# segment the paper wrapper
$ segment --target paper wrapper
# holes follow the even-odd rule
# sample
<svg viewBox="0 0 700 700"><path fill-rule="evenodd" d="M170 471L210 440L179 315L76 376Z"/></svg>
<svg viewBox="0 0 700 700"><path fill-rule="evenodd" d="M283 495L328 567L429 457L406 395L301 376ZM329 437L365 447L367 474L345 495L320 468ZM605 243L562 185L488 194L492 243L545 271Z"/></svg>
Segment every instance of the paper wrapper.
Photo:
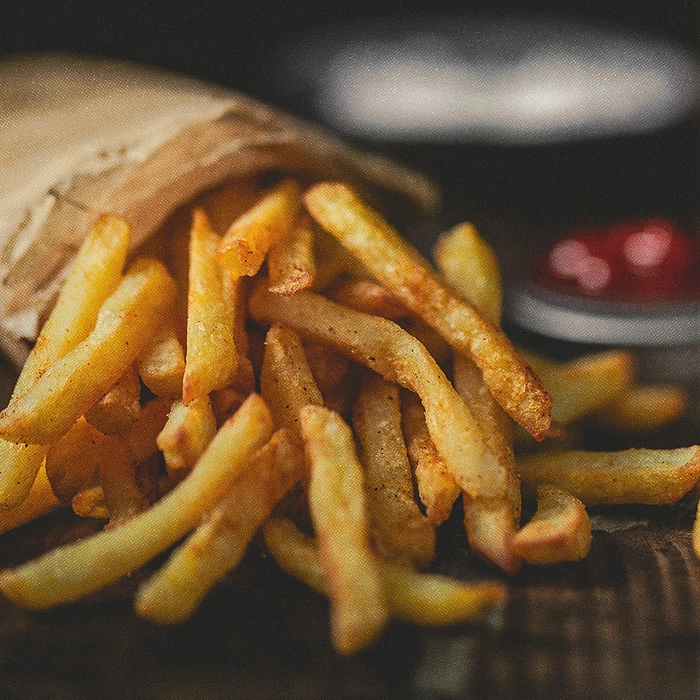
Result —
<svg viewBox="0 0 700 700"><path fill-rule="evenodd" d="M242 95L189 78L127 63L63 55L41 55L14 58L0 62L0 347L16 366L21 366L78 249L96 216L104 210L120 214L132 224L132 247L136 247L155 231L174 210L204 191L229 180L272 171L296 174L307 179L342 178L370 191L385 191L428 213L438 205L438 193L426 179L379 156L356 151L329 134Z"/></svg>

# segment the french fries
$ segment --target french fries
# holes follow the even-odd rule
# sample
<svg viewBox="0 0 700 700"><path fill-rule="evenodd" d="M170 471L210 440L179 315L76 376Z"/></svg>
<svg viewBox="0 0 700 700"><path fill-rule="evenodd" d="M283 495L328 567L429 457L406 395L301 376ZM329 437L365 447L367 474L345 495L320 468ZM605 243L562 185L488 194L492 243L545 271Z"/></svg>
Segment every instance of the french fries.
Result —
<svg viewBox="0 0 700 700"><path fill-rule="evenodd" d="M429 626L447 626L478 619L486 609L503 602L506 596L504 588L496 584L467 584L441 575L420 573L400 564L380 562L380 573L392 616L406 621ZM264 525L264 534L267 547L283 569L318 592L327 595L328 589L317 546L313 539L300 532L291 520L272 518Z"/></svg>
<svg viewBox="0 0 700 700"><path fill-rule="evenodd" d="M554 484L574 495L585 504L619 504L630 503L653 504L674 503L693 487L700 477L700 446L667 450L636 449L613 453L600 452L566 451L530 456L518 461L518 465L523 481L529 484L549 483Z"/></svg>
<svg viewBox="0 0 700 700"><path fill-rule="evenodd" d="M238 357L233 334L234 321L232 309L225 295L224 272L218 264L216 254L221 239L211 228L205 213L195 209L191 231L187 329L187 348L182 390L182 401L186 406L194 399L208 395L211 391L226 387L234 378L238 365Z"/></svg>
<svg viewBox="0 0 700 700"><path fill-rule="evenodd" d="M233 222L220 243L218 250L218 257L221 264L233 277L252 276L258 272L269 249L290 233L296 224L301 211L300 188L294 180L285 180L270 190L250 209Z"/></svg>
<svg viewBox="0 0 700 700"><path fill-rule="evenodd" d="M11 403L0 415L0 437L11 441L35 444L45 444L58 438L114 384L134 361L145 344L148 332L157 326L175 299L174 283L162 264L152 259L141 259L132 265L117 289L101 308L94 330L85 340L49 367L31 389Z"/></svg>
<svg viewBox="0 0 700 700"><path fill-rule="evenodd" d="M537 489L538 497L538 506L535 515L515 536L512 545L515 552L530 564L547 565L565 561L576 561L585 557L589 552L592 538L590 520L583 504L580 500L551 484L540 484Z"/></svg>
<svg viewBox="0 0 700 700"><path fill-rule="evenodd" d="M220 493L229 488L254 452L272 435L272 421L268 409L258 395L252 395L233 417L221 429L193 470L190 476L148 510L134 517L122 526L58 548L27 564L0 573L0 589L8 598L26 607L40 609L75 600L127 574L145 563L196 527L202 516L220 500Z"/></svg>
<svg viewBox="0 0 700 700"><path fill-rule="evenodd" d="M470 583L423 571L436 555L436 528L448 519L460 494L469 549L513 576L522 562L547 566L584 557L591 545L590 504L671 503L693 489L700 476L700 447L608 453L538 451L515 459L512 417L539 440L584 416L629 430L651 429L680 415L687 401L677 388L636 385L630 353L621 349L561 363L516 351L500 329L501 283L495 255L471 224L460 224L439 238L434 250L438 273L346 184L316 182L303 194L297 181L286 179L263 192L257 179L244 179L201 197L192 215L182 211L139 251L124 274L129 224L111 215L98 219L29 358L8 407L0 413L0 505L0 533L66 504L79 516L107 520L99 534L60 547L0 575L0 590L13 602L38 610L76 600L123 577L174 546L166 562L137 589L135 612L157 623L174 624L190 617L211 588L241 561L255 535L282 568L330 599L330 638L337 652L350 655L374 641L392 617L423 625L450 625L474 620L505 599L506 587L492 582ZM536 514L521 527L521 479L539 497ZM693 545L700 558L700 514L693 530ZM529 368L530 363L551 389L555 404Z"/></svg>
<svg viewBox="0 0 700 700"><path fill-rule="evenodd" d="M261 280L252 293L249 304L253 317L262 322L287 324L305 336L328 344L379 373L388 380L415 391L423 402L429 432L453 477L464 491L473 496L497 497L506 492L506 472L488 446L483 432L466 405L422 344L394 323L382 318L356 312L334 303L317 294L305 292L287 298L269 293L265 281Z"/></svg>
<svg viewBox="0 0 700 700"><path fill-rule="evenodd" d="M364 203L351 188L341 183L318 183L305 193L304 200L309 211L322 227L334 235L403 303L437 330L458 351L469 356L481 370L489 390L511 416L535 437L541 440L550 425L552 400L539 381L515 351L505 335L467 303L459 300L439 280L428 264L379 214Z"/></svg>
<svg viewBox="0 0 700 700"><path fill-rule="evenodd" d="M157 448L162 451L168 473L188 470L192 468L213 438L216 433L216 418L209 397L194 399L187 407L180 401L174 402L171 407L165 424L156 439Z"/></svg>
<svg viewBox="0 0 700 700"><path fill-rule="evenodd" d="M97 219L90 235L86 239L78 254L56 303L22 369L11 399L11 404L24 396L39 380L48 368L87 337L95 323L101 306L115 290L120 281L130 239L130 229L127 222L117 217L106 215ZM20 504L28 494L45 455L45 450L38 445L8 442L0 439L0 505L7 509Z"/></svg>
<svg viewBox="0 0 700 700"><path fill-rule="evenodd" d="M322 407L309 404L300 410L300 423L306 456L310 466L310 478L308 492L310 514L319 543L321 560L331 600L331 633L335 647L343 654L350 654L366 645L381 632L388 619L388 611L375 555L371 550L364 492L362 469L357 459L350 429L337 414Z"/></svg>
<svg viewBox="0 0 700 700"><path fill-rule="evenodd" d="M268 254L267 265L271 292L287 295L291 295L310 287L313 283L316 269L313 242L313 233L309 219L305 218L292 228L286 236L272 245Z"/></svg>
<svg viewBox="0 0 700 700"><path fill-rule="evenodd" d="M303 454L289 429L281 429L252 456L246 468L242 471L224 499L212 510L189 538L173 552L165 566L141 587L136 597L135 608L139 614L156 622L171 624L182 621L191 615L211 587L241 560L253 535L269 516L274 506L299 479L304 468Z"/></svg>
<svg viewBox="0 0 700 700"><path fill-rule="evenodd" d="M426 568L431 562L435 553L435 532L429 520L420 511L413 497L413 482L406 447L401 429L401 418L398 387L387 382L374 373L366 373L362 383L362 389L353 409L353 426L361 447L361 461L365 469L365 485L371 524L375 545L380 553L390 560L409 562L419 568Z"/></svg>
<svg viewBox="0 0 700 700"><path fill-rule="evenodd" d="M425 420L425 414L419 398L412 392L402 391L402 425L406 440L407 452L412 465L421 503L424 505L427 518L436 528L449 517L454 503L462 492L444 462L430 436Z"/></svg>

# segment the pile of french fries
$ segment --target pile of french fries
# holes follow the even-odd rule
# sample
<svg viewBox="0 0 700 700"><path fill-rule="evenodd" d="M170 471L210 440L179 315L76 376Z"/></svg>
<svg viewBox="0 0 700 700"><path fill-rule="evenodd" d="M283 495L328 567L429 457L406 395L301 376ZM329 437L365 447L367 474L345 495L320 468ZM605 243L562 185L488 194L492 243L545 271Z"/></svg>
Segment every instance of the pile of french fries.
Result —
<svg viewBox="0 0 700 700"><path fill-rule="evenodd" d="M286 571L330 598L330 635L337 651L348 655L373 642L392 616L430 626L474 620L505 597L504 586L491 582L469 583L428 572L435 555L436 532L460 498L470 550L512 575L525 562L542 564L581 559L591 547L591 527L585 505L600 503L668 503L690 491L700 476L700 448L591 453L560 447L532 452L516 461L515 441L564 437L566 425L588 415L631 429L655 428L683 412L686 398L679 388L636 386L630 354L617 350L562 364L517 352L500 329L501 289L496 257L471 224L463 224L441 236L433 250L437 271L348 185L323 181L304 188L287 178L266 189L253 181L237 182L202 198L192 210L175 218L130 258L128 222L112 215L101 215L83 246L0 419L0 532L9 530L61 506L70 506L80 517L105 519L104 528L93 536L60 547L0 575L0 590L16 604L38 609L74 601L125 576L169 549L168 561L137 589L134 610L152 621L171 624L188 618L213 586L237 565L255 537ZM537 509L530 521L521 524L521 481L537 490ZM531 366L552 390L553 400Z"/></svg>

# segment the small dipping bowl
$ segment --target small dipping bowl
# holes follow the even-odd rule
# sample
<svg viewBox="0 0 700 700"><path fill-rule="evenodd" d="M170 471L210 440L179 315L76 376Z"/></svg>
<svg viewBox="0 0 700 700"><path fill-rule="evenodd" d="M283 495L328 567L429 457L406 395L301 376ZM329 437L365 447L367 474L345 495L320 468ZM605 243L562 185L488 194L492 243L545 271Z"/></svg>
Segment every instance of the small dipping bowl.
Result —
<svg viewBox="0 0 700 700"><path fill-rule="evenodd" d="M616 347L630 348L635 354L638 378L644 382L671 383L683 385L690 393L691 401L687 415L697 440L700 423L700 296L697 284L699 252L697 248L686 268L689 275L684 295L655 298L646 294L600 295L581 293L583 288L592 281L582 277L579 288L573 276L559 281L552 273L558 244L587 240L584 236L578 240L574 237L560 239L520 279L512 280L506 291L504 310L506 326L516 342L537 351L564 359L593 351ZM666 267L660 265L655 274L667 289L677 285L678 274L671 261ZM589 237L593 246L598 245L594 237ZM618 267L618 275L628 273ZM689 236L684 239L693 243Z"/></svg>

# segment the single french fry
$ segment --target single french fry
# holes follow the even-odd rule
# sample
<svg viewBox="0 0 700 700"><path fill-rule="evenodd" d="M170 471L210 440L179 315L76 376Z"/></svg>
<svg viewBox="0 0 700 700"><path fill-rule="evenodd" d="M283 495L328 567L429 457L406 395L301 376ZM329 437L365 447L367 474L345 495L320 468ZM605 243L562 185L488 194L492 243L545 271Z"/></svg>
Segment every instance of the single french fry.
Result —
<svg viewBox="0 0 700 700"><path fill-rule="evenodd" d="M634 385L611 403L596 412L595 416L597 420L604 424L621 430L634 431L652 431L677 420L685 413L690 402L688 392L681 387L672 385Z"/></svg>
<svg viewBox="0 0 700 700"><path fill-rule="evenodd" d="M109 389L133 362L145 343L149 333L157 327L174 299L175 285L162 264L152 259L142 259L136 261L127 272L118 288L103 305L94 330L86 339L50 367L32 389L12 403L0 415L0 436L14 441L42 444L51 442L59 437Z"/></svg>
<svg viewBox="0 0 700 700"><path fill-rule="evenodd" d="M270 247L267 260L267 266L271 292L287 295L291 295L308 288L312 285L316 270L313 240L313 233L308 217L303 217L285 236Z"/></svg>
<svg viewBox="0 0 700 700"><path fill-rule="evenodd" d="M270 247L287 236L297 223L301 210L300 192L299 185L293 180L288 179L283 181L264 194L257 203L233 222L222 239L218 251L218 258L221 264L225 268L235 277L255 275L260 268Z"/></svg>
<svg viewBox="0 0 700 700"><path fill-rule="evenodd" d="M21 526L49 513L62 505L61 501L54 495L51 485L48 480L45 470L42 465L39 470L28 495L20 504L9 510L0 510L0 535Z"/></svg>
<svg viewBox="0 0 700 700"><path fill-rule="evenodd" d="M497 257L492 249L471 223L462 223L440 236L434 246L432 252L437 265L449 285L457 295L473 304L485 318L495 325L501 325L502 298L501 277Z"/></svg>
<svg viewBox="0 0 700 700"><path fill-rule="evenodd" d="M126 431L138 418L141 410L140 401L140 392L141 388L138 373L132 364L109 390L85 413L86 420L103 434L116 434Z"/></svg>
<svg viewBox="0 0 700 700"><path fill-rule="evenodd" d="M225 293L224 274L216 259L216 252L220 238L211 228L205 213L198 209L193 212L190 246L190 262L189 279L186 359L182 390L182 401L187 406L194 398L204 396L215 390L228 386L235 376L238 364L238 355L233 334L233 312Z"/></svg>
<svg viewBox="0 0 700 700"><path fill-rule="evenodd" d="M392 613L395 617L418 624L432 626L444 626L458 624L479 619L490 609L504 601L506 597L505 587L497 583L466 583L450 577L432 573L419 573L407 567L387 562L381 565L382 580L390 603Z"/></svg>
<svg viewBox="0 0 700 700"><path fill-rule="evenodd" d="M411 311L401 302L396 299L385 287L370 279L346 278L339 281L327 290L326 294L329 298L350 308L361 312L379 316L392 320L396 320L408 317L412 315Z"/></svg>
<svg viewBox="0 0 700 700"><path fill-rule="evenodd" d="M170 399L160 397L150 401L144 405L137 420L124 432L120 436L131 457L135 463L142 462L158 451L157 439L166 424L172 404Z"/></svg>
<svg viewBox="0 0 700 700"><path fill-rule="evenodd" d="M479 619L490 608L504 600L505 588L495 583L469 584L438 574L418 573L403 565L380 561L380 573L392 616L417 624L433 626L453 625ZM290 520L272 517L263 527L266 546L282 569L321 594L328 595L328 590L317 547L314 539L300 532Z"/></svg>
<svg viewBox="0 0 700 700"><path fill-rule="evenodd" d="M350 654L367 645L382 631L389 617L378 568L377 560L371 549L362 470L356 456L351 430L338 415L320 406L308 405L300 410L300 422L306 457L310 466L310 478L308 490L309 509L319 545L322 565L326 576L331 604L331 634L334 646L340 653Z"/></svg>
<svg viewBox="0 0 700 700"><path fill-rule="evenodd" d="M76 600L115 581L138 568L191 531L231 486L254 452L271 437L272 419L262 399L252 394L242 407L219 431L188 477L146 511L136 516L120 527L60 547L16 568L0 571L0 590L12 601L25 607L42 609Z"/></svg>
<svg viewBox="0 0 700 700"><path fill-rule="evenodd" d="M412 465L420 499L425 508L427 518L436 528L449 517L454 503L460 494L460 489L436 448L427 428L423 407L418 396L411 391L401 391L402 423L409 459Z"/></svg>
<svg viewBox="0 0 700 700"><path fill-rule="evenodd" d="M135 608L138 614L160 624L174 624L182 621L190 616L213 585L238 565L256 531L269 516L275 505L300 478L304 467L304 458L298 440L289 429L284 428L277 431L267 443L251 457L250 462L223 499L181 546L176 549L162 568L140 587L136 595Z"/></svg>
<svg viewBox="0 0 700 700"><path fill-rule="evenodd" d="M270 294L263 279L254 289L249 302L251 313L256 320L269 323L281 323L296 329L302 336L326 343L382 375L386 379L416 392L423 402L429 432L438 450L461 489L473 496L498 497L506 491L506 471L491 451L482 430L465 404L423 345L393 322L382 318L356 312L310 292L305 292L289 297Z"/></svg>
<svg viewBox="0 0 700 700"><path fill-rule="evenodd" d="M518 466L523 482L533 486L542 483L550 483L563 489L582 501L585 505L638 503L645 504L659 504L675 502L691 489L700 477L700 446L667 450L634 449L618 452L600 452L566 451L535 455L518 460Z"/></svg>
<svg viewBox="0 0 700 700"><path fill-rule="evenodd" d="M45 465L46 474L55 495L63 503L69 503L75 495L89 486L95 478L102 458L105 436L81 416L61 438L48 447Z"/></svg>
<svg viewBox="0 0 700 700"><path fill-rule="evenodd" d="M145 385L154 395L176 399L182 396L185 361L184 351L175 331L172 320L167 319L158 332L151 337L146 346L137 359L138 374Z"/></svg>
<svg viewBox="0 0 700 700"><path fill-rule="evenodd" d="M459 299L442 283L426 261L375 211L365 204L348 185L326 182L314 185L303 195L306 207L319 224L335 236L371 271L372 275L409 308L437 330L457 351L470 357L478 366L491 393L510 415L537 439L542 439L551 421L552 399L534 374L519 356L503 332L484 318L468 303Z"/></svg>
<svg viewBox="0 0 700 700"><path fill-rule="evenodd" d="M120 526L136 515L145 511L150 506L150 500L141 488L137 480L136 471L136 463L132 458L126 446L118 436L111 435L105 437L103 441L101 459L99 467L100 481L103 491L106 506L110 514L110 527Z"/></svg>
<svg viewBox="0 0 700 700"><path fill-rule="evenodd" d="M401 416L398 387L385 381L378 374L366 372L362 382L362 389L353 409L353 427L361 446L360 458L365 470L365 484L373 541L378 551L384 558L412 564L420 568L426 568L435 556L435 531L429 520L421 513L414 499L411 469L401 428Z"/></svg>
<svg viewBox="0 0 700 700"><path fill-rule="evenodd" d="M73 510L76 515L83 518L101 519L110 520L110 513L106 504L104 492L101 485L97 485L88 488L76 494L71 501L71 505Z"/></svg>
<svg viewBox="0 0 700 700"><path fill-rule="evenodd" d="M469 406L484 431L490 448L497 455L507 474L507 487L504 494L495 498L474 498L464 495L464 522L471 548L495 563L509 573L515 573L519 566L519 558L512 552L512 541L520 522L521 508L520 486L513 447L513 425L508 417L489 392L477 367L466 357L456 354L454 365L454 386Z"/></svg>
<svg viewBox="0 0 700 700"><path fill-rule="evenodd" d="M516 535L513 541L513 550L531 564L546 565L567 561L577 561L585 557L590 549L592 538L590 520L583 504L580 500L563 490L550 484L540 484L537 489L538 497L538 507L533 517Z"/></svg>
<svg viewBox="0 0 700 700"><path fill-rule="evenodd" d="M303 346L296 332L288 327L273 325L267 333L264 358L260 379L261 393L270 408L277 425L286 426L299 433L299 413L301 408L309 403L322 406L323 400L308 364Z"/></svg>
<svg viewBox="0 0 700 700"><path fill-rule="evenodd" d="M527 362L532 366L545 383L554 398L554 406L552 414L554 421L565 425L602 408L622 397L632 386L634 379L634 358L631 350L615 349L584 356L564 363L558 363L527 352L522 353Z"/></svg>
<svg viewBox="0 0 700 700"><path fill-rule="evenodd" d="M127 253L130 237L130 228L126 221L113 215L105 215L98 218L78 253L52 311L24 365L15 387L11 401L16 401L32 388L50 366L84 340L93 329L101 306L114 291L119 283ZM46 453L44 448L36 445L10 442L0 439L0 507L11 508L21 503L28 494Z"/></svg>
<svg viewBox="0 0 700 700"><path fill-rule="evenodd" d="M165 425L157 437L157 447L162 451L168 473L191 469L214 437L217 424L212 405L208 397L194 399L187 407L180 401L173 402Z"/></svg>

